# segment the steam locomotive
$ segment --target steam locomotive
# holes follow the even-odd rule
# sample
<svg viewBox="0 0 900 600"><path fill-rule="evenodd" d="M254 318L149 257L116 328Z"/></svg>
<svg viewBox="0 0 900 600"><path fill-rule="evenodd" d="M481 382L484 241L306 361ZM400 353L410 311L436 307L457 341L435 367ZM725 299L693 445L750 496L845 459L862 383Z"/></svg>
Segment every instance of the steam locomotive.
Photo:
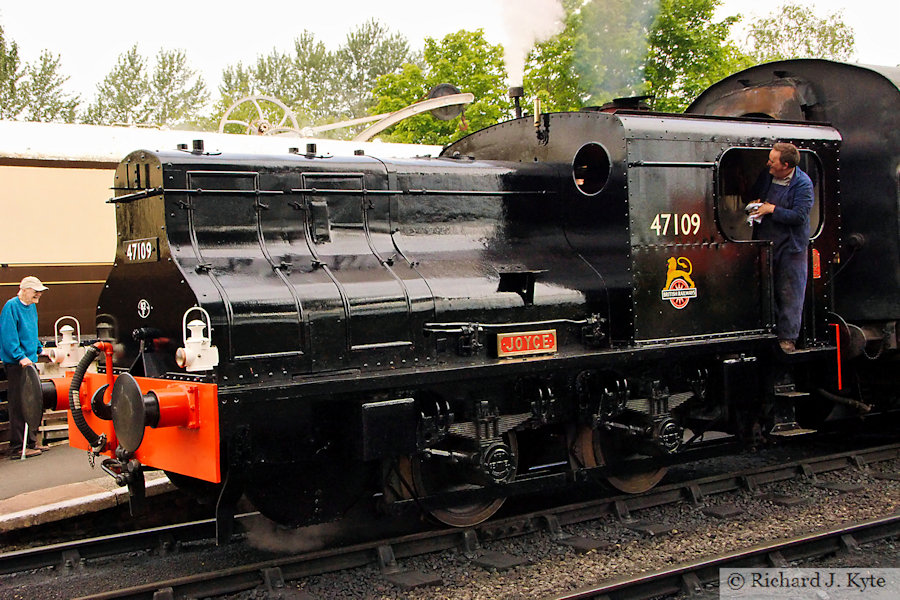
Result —
<svg viewBox="0 0 900 600"><path fill-rule="evenodd" d="M214 154L202 149L131 153L116 168L117 255L97 308L97 330L104 341L89 347L74 373L29 387L32 418L44 405L70 408L71 444L105 457L104 468L139 495L145 469L164 469L176 485L216 499L222 540L241 494L277 523L293 526L336 519L360 500L373 499L388 507L416 504L442 523L468 527L492 516L508 496L598 478L622 492L640 492L658 484L669 466L703 447L704 432L721 430L740 440L807 433L830 420L896 411L898 290L896 179L900 72L889 79L865 67L795 60L737 75L709 89L683 116L616 107L519 117L471 134L434 156L384 161L361 152L345 157L319 154L315 147L278 156ZM784 355L774 339L771 246L753 238L743 205L774 141L789 141L801 148L801 166L816 186L810 229L810 273L799 351ZM844 102L848 75L879 81L877 114L831 125L803 121L826 119ZM766 100L748 111L724 101L742 94ZM802 111L777 121L786 99L796 98ZM861 265L864 252L876 252L878 265ZM100 372L87 371L99 357ZM873 206L879 215L861 218Z"/></svg>

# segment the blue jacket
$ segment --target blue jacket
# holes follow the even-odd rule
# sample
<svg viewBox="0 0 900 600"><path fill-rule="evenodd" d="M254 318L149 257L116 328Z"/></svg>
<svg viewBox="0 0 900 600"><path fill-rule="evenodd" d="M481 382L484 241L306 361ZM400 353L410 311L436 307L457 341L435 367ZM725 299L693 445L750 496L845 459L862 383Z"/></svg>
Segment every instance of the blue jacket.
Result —
<svg viewBox="0 0 900 600"><path fill-rule="evenodd" d="M795 168L794 174L788 186L772 185L773 177L767 170L762 173L752 188L752 198L770 202L776 206L772 214L764 216L761 223L757 226L756 239L773 241L776 253L783 251L794 253L804 252L808 246L810 221L808 217L814 201L814 189L810 177L799 168Z"/></svg>
<svg viewBox="0 0 900 600"><path fill-rule="evenodd" d="M38 355L43 348L38 338L38 316L36 304L24 305L17 295L6 302L0 314L0 359L5 363L17 363L26 356L34 362L38 361Z"/></svg>

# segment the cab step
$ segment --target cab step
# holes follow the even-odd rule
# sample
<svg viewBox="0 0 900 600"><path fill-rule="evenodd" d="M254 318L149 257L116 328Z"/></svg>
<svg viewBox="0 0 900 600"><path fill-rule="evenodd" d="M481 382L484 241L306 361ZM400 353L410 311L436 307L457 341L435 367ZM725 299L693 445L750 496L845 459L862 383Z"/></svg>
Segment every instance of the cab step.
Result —
<svg viewBox="0 0 900 600"><path fill-rule="evenodd" d="M786 422L782 423L778 423L773 426L769 433L770 436L786 437L790 437L814 433L818 430L804 428L800 427L796 422Z"/></svg>
<svg viewBox="0 0 900 600"><path fill-rule="evenodd" d="M809 397L811 393L798 391L794 391L787 391L777 392L773 395L777 398L788 400L792 400Z"/></svg>
<svg viewBox="0 0 900 600"><path fill-rule="evenodd" d="M775 399L780 400L795 400L809 397L811 393L797 390L796 386L792 383L784 383L786 384L776 385L773 390Z"/></svg>

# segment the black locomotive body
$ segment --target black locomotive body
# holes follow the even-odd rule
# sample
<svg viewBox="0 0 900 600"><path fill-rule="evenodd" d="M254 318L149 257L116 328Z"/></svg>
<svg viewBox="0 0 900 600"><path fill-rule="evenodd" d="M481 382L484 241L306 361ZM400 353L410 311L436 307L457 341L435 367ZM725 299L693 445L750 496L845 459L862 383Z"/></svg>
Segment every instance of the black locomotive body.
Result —
<svg viewBox="0 0 900 600"><path fill-rule="evenodd" d="M520 118L475 133L446 148L440 157L397 160L293 154L270 157L137 151L120 163L115 182L119 242L116 261L98 306L98 330L114 340L116 376L75 373L73 444L107 453L122 481L135 486L143 467L165 469L177 484L219 495L220 518L241 491L268 517L292 525L334 519L361 498L377 496L385 504L416 500L444 523L466 526L489 517L510 494L598 474L621 491L640 491L657 483L666 470L658 463L626 461L634 456L673 457L692 448L684 432L725 431L745 440L757 435L799 433L831 416L859 413L859 398L843 402L835 372L837 320L829 277L840 261L839 132L830 126L780 121L589 110ZM815 186L802 352L783 356L775 344L770 245L753 239L743 208L775 140L796 143Z"/></svg>

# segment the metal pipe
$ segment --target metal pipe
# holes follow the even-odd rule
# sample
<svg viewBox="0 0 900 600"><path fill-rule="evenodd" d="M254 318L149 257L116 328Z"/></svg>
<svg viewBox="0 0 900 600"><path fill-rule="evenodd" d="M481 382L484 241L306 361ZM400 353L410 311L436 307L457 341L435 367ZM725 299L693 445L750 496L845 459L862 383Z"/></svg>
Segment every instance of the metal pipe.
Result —
<svg viewBox="0 0 900 600"><path fill-rule="evenodd" d="M524 88L521 86L513 86L508 89L508 93L509 97L513 100L515 110L516 118L522 118L522 111L520 103L520 99L524 96Z"/></svg>
<svg viewBox="0 0 900 600"><path fill-rule="evenodd" d="M107 440L105 434L97 435L86 421L83 415L79 396L81 383L88 368L97 356L103 352L107 343L101 342L87 348L85 354L76 367L69 390L69 404L74 423L89 444L93 453L98 454L105 450Z"/></svg>
<svg viewBox="0 0 900 600"><path fill-rule="evenodd" d="M835 394L821 388L817 388L816 392L826 399L836 403L845 405L858 411L862 414L868 413L872 410L871 406L862 402Z"/></svg>

